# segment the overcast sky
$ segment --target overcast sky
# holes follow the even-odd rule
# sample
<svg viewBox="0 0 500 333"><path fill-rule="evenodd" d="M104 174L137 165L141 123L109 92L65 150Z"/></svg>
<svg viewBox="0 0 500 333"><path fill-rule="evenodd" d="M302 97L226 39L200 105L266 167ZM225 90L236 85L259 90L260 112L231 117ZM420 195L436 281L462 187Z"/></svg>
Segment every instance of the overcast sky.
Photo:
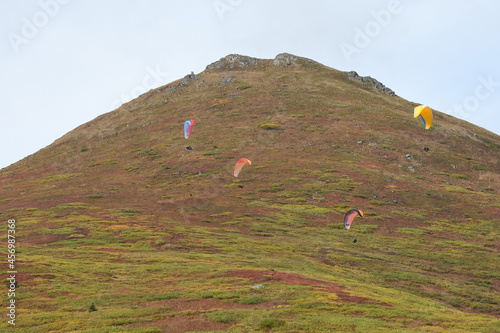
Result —
<svg viewBox="0 0 500 333"><path fill-rule="evenodd" d="M142 93L180 78L192 71L202 72L208 64L232 53L236 53L261 58L274 58L278 53L286 52L313 59L330 67L345 71L355 70L361 75L374 77L404 98L469 121L500 135L500 1L494 0L201 0L0 0L0 169L38 151L76 127L114 109Z"/></svg>

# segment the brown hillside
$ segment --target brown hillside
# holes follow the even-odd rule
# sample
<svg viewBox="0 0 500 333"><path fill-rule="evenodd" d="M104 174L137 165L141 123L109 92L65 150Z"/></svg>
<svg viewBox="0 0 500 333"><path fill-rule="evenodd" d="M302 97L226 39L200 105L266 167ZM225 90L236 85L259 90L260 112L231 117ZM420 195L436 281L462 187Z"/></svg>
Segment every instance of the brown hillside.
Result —
<svg viewBox="0 0 500 333"><path fill-rule="evenodd" d="M329 68L311 60L281 53L274 59L259 59L238 55L227 56L207 66L206 70L150 91L116 109L74 129L44 149L0 171L0 206L4 220L15 218L21 291L18 302L26 314L19 327L34 328L33 332L79 330L119 326L136 332L145 326L159 331L280 329L284 331L359 330L385 326L385 331L420 330L433 326L444 331L475 330L487 332L499 327L500 289L498 228L500 211L500 137L484 129L434 110L434 124L428 131L412 113L416 104L402 99L378 81ZM350 231L343 230L343 214L352 207L364 210L365 217L356 219ZM231 174L235 163L241 156L253 161L236 178ZM191 136L187 141L182 134L185 120L195 120ZM86 310L93 301L99 311L90 313ZM263 283L262 290L249 289L250 284Z"/></svg>

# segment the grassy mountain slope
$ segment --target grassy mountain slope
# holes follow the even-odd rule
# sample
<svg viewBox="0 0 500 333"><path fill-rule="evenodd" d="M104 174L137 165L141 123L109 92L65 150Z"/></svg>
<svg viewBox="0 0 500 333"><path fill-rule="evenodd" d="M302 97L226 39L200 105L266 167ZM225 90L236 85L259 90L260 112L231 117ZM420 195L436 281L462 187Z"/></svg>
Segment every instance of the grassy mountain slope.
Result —
<svg viewBox="0 0 500 333"><path fill-rule="evenodd" d="M498 232L500 208L500 136L435 110L433 127L426 131L419 119L413 119L414 103L384 93L341 72L303 58L283 54L269 61L230 54L203 71L149 92L115 110L77 128L36 154L0 171L0 207L3 220L16 218L18 331L30 332L120 332L251 331L316 332L344 331L363 332L492 332L500 330L500 269ZM343 228L344 213L352 208L363 209L365 218L356 218L350 231ZM231 174L235 163L241 156L253 161L236 178ZM183 123L190 118L196 121L190 139L183 138ZM88 312L92 302L98 311Z"/></svg>

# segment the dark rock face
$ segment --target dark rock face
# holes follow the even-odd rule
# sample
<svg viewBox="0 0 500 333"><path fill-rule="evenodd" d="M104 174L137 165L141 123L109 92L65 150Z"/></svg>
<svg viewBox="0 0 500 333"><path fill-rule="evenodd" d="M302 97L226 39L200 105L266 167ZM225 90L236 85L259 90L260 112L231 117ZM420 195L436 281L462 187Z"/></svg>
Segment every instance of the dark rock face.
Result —
<svg viewBox="0 0 500 333"><path fill-rule="evenodd" d="M361 76L354 71L350 71L352 72L346 72L348 78L352 80L360 82L363 86L370 85L376 90L382 93L387 94L392 96L396 96L395 92L391 89L387 87L383 84L377 80L369 76L364 76L366 77Z"/></svg>

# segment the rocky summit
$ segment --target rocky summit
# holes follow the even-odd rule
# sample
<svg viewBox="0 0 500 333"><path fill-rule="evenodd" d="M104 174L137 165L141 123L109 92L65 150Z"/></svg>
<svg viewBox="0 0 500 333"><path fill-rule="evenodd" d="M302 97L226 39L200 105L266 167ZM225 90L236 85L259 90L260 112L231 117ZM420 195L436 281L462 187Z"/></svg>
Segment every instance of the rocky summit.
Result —
<svg viewBox="0 0 500 333"><path fill-rule="evenodd" d="M412 115L417 104L399 97L376 79L330 68L310 59L284 53L268 60L233 54L212 63L201 73L193 73L149 92L70 131L49 146L0 171L0 212L5 223L3 248L9 251L9 276L3 274L17 312L16 329L22 332L335 332L500 332L499 218L500 214L500 137L487 130L432 109L433 125L426 130L422 120ZM4 330L11 325L4 319L0 324ZM350 211L347 230L343 218Z"/></svg>

